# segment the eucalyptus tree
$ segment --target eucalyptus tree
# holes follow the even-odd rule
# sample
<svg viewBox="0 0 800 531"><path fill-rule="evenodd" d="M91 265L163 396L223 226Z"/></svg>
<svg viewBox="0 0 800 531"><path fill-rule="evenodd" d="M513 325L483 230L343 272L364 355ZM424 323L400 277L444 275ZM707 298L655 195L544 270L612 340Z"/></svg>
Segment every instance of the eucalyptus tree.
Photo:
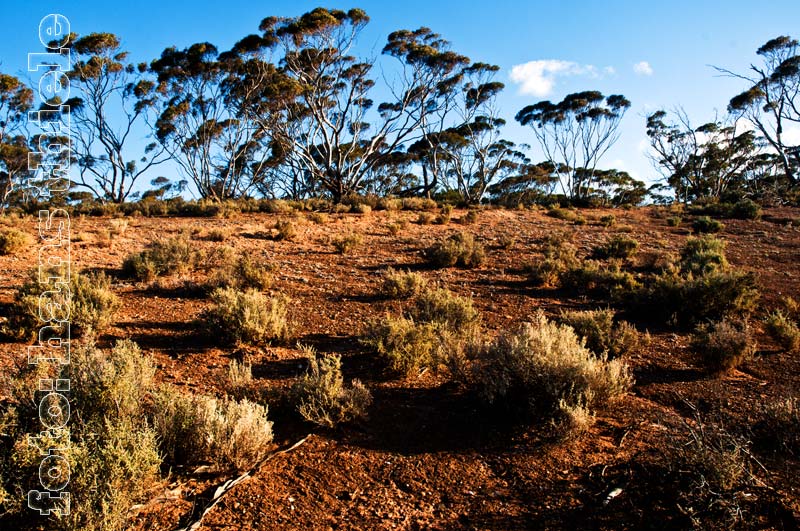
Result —
<svg viewBox="0 0 800 531"><path fill-rule="evenodd" d="M686 203L701 198L721 199L725 196L739 196L751 194L764 188L764 180L770 178L771 157L765 155L762 144L754 131L743 127L743 123L734 116L714 120L695 128L683 110L677 109L672 118L666 111L660 110L647 116L647 134L650 140L652 162L665 178L678 200Z"/></svg>
<svg viewBox="0 0 800 531"><path fill-rule="evenodd" d="M68 74L73 97L65 102L69 108L72 138L71 150L78 169L78 180L73 184L91 191L102 200L120 203L129 198L138 179L152 168L166 161L169 157L158 143L152 142L145 146L142 153L133 154L139 147L136 143L146 124L146 117L154 103L154 83L145 76L146 65L135 66L128 62L128 53L122 49L119 37L110 33L93 33L80 37L76 36L67 44L74 62Z"/></svg>
<svg viewBox="0 0 800 531"><path fill-rule="evenodd" d="M216 200L245 196L253 192L271 176L279 146L274 135L274 119L281 114L275 110L287 98L293 98L294 84L265 57L245 41L238 43L232 50L222 53L211 43L196 43L182 50L167 48L149 67L157 76L158 109L159 113L155 126L157 139L177 163L186 177L192 181L201 197Z"/></svg>
<svg viewBox="0 0 800 531"><path fill-rule="evenodd" d="M761 65L751 65L749 74L738 74L722 68L716 68L721 72L746 81L751 87L730 100L728 110L750 120L769 145L778 155L784 175L792 186L798 185L800 166L800 147L789 144L785 135L788 124L800 124L800 58L798 41L788 36L780 36L766 42L756 52L761 58Z"/></svg>
<svg viewBox="0 0 800 531"><path fill-rule="evenodd" d="M404 30L391 34L383 53L398 59L402 67L396 76L385 76L390 101L376 105L371 94L375 91L375 59L355 56L355 49L359 36L370 19L361 9L341 10L317 8L298 17L287 18L269 17L264 19L259 28L262 34L244 39L250 49L258 48L272 50L280 56L279 67L300 89L297 98L285 101L282 120L270 124L281 144L282 164L292 176L309 178L336 201L362 190L378 168L387 162L387 156L416 141L423 135L427 124L444 103L445 93L452 88L449 79L466 59L450 51L448 43L425 27L412 32Z"/></svg>
<svg viewBox="0 0 800 531"><path fill-rule="evenodd" d="M560 103L544 101L525 107L517 113L516 120L523 125L530 125L539 144L548 160L557 167L561 191L571 200L586 200L594 184L597 166L602 157L619 138L619 125L631 102L621 95L610 95L606 97L598 91L586 91L567 95Z"/></svg>
<svg viewBox="0 0 800 531"><path fill-rule="evenodd" d="M0 73L0 210L4 210L8 205L10 199L20 188L25 177L29 175L29 169L28 158L31 151L27 132L25 128L25 120L27 111L31 109L33 102L33 91L22 83L18 78L7 74Z"/></svg>

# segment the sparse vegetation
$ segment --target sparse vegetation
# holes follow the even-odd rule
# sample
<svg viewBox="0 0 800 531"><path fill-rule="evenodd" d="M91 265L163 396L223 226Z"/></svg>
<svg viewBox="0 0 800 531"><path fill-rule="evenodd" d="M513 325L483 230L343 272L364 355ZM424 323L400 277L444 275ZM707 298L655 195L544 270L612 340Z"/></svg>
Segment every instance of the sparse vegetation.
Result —
<svg viewBox="0 0 800 531"><path fill-rule="evenodd" d="M334 247L339 254L350 254L358 247L362 245L363 239L361 235L357 233L351 233L333 239L332 243Z"/></svg>
<svg viewBox="0 0 800 531"><path fill-rule="evenodd" d="M594 253L598 258L606 258L627 259L632 257L636 252L639 246L639 242L632 238L620 235L614 235L601 246L595 248Z"/></svg>
<svg viewBox="0 0 800 531"><path fill-rule="evenodd" d="M800 349L800 327L780 309L771 313L766 320L766 328L771 337L779 344L782 349L788 352L793 352Z"/></svg>
<svg viewBox="0 0 800 531"><path fill-rule="evenodd" d="M365 418L372 399L370 391L358 380L351 381L350 387L345 387L341 369L341 357L335 354L318 355L312 348L304 348L308 366L306 373L294 384L293 391L298 411L305 420L322 426L333 427L353 420Z"/></svg>
<svg viewBox="0 0 800 531"><path fill-rule="evenodd" d="M542 312L538 312L516 332L503 334L480 355L475 378L484 397L491 403L502 403L505 407L537 417L563 422L566 416L567 425L575 423L580 416L580 424L584 423L595 409L611 402L623 395L632 386L632 379L626 366L617 360L608 361L604 356L597 356L582 345L572 328L548 321Z"/></svg>
<svg viewBox="0 0 800 531"><path fill-rule="evenodd" d="M425 290L415 301L411 314L416 321L437 323L449 329L456 331L465 329L476 321L480 315L473 307L472 300L467 298L457 296L444 289Z"/></svg>
<svg viewBox="0 0 800 531"><path fill-rule="evenodd" d="M389 267L383 274L383 281L380 292L383 296L394 299L412 297L420 294L427 288L428 282L426 278L419 273L407 272L399 272Z"/></svg>
<svg viewBox="0 0 800 531"><path fill-rule="evenodd" d="M452 235L428 248L425 253L426 258L429 263L436 267L449 267L458 266L466 268L472 268L480 266L483 262L485 258L485 252L482 245L478 242L476 242L472 234L462 232Z"/></svg>
<svg viewBox="0 0 800 531"><path fill-rule="evenodd" d="M275 225L275 229L277 233L274 238L279 241L292 241L296 238L297 234L297 230L294 222L290 220L278 220Z"/></svg>
<svg viewBox="0 0 800 531"><path fill-rule="evenodd" d="M735 322L725 319L716 323L700 326L693 339L693 346L701 364L711 370L717 372L724 372L737 367L742 363L751 359L755 353L756 346L747 322Z"/></svg>
<svg viewBox="0 0 800 531"><path fill-rule="evenodd" d="M722 223L707 216L700 216L693 221L692 228L695 233L717 233L723 230L724 226Z"/></svg>
<svg viewBox="0 0 800 531"><path fill-rule="evenodd" d="M0 231L0 256L16 254L20 251L30 247L33 243L33 239L29 234L16 229L7 229Z"/></svg>
<svg viewBox="0 0 800 531"><path fill-rule="evenodd" d="M123 273L129 277L144 281L151 280L158 277L187 271L192 268L195 262L196 255L193 247L186 235L182 234L178 236L152 241L145 250L128 256L123 263Z"/></svg>
<svg viewBox="0 0 800 531"><path fill-rule="evenodd" d="M611 309L606 310L562 312L559 317L560 322L573 328L577 335L585 341L587 348L597 355L606 355L611 359L626 355L639 346L641 338L636 328L624 321L614 324L614 313Z"/></svg>
<svg viewBox="0 0 800 531"><path fill-rule="evenodd" d="M281 295L269 298L252 288L243 291L232 288L217 288L211 295L212 306L203 313L202 324L215 338L228 343L260 343L287 340L289 331L287 316L287 296Z"/></svg>

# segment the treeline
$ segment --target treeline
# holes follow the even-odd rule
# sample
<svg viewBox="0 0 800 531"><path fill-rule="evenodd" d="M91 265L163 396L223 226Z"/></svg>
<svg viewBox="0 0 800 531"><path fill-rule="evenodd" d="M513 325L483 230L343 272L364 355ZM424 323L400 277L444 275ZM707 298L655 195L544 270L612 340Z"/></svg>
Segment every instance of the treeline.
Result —
<svg viewBox="0 0 800 531"><path fill-rule="evenodd" d="M500 67L471 59L452 50L451 44L428 28L391 32L382 53L394 69L356 54L359 36L370 20L362 9L343 11L318 8L298 17L262 19L258 32L244 37L226 52L205 41L180 49L169 47L150 63L132 64L118 37L110 33L72 34L50 45L50 50L69 49L71 66L46 102L37 107L52 121L69 122L70 139L49 136L46 145L28 130L29 111L34 110L34 91L12 75L0 74L0 207L51 200L32 165L71 167L72 186L62 201L73 203L125 203L175 198L189 186L206 202L262 198L295 200L322 198L338 203L357 195L436 198L468 204L490 201L503 204L546 202L605 205L639 204L649 196L656 201L736 201L746 197L762 201L796 202L800 147L787 144L786 127L799 122L800 60L797 41L785 36L773 39L756 51L763 62L744 75L725 72L747 81L746 91L731 99L727 116L695 128L682 111L659 111L647 116L647 132L664 182L651 188L622 171L600 167L601 158L619 138L619 126L631 103L624 96L588 91L568 95L560 102L542 101L519 110L514 119L529 127L546 160L533 162L528 147L504 139L497 98L505 86L495 79ZM140 182L169 160L180 169L180 178L154 177L145 193ZM141 147L141 131L149 131L150 144ZM375 102L376 94L386 94L388 101Z"/></svg>

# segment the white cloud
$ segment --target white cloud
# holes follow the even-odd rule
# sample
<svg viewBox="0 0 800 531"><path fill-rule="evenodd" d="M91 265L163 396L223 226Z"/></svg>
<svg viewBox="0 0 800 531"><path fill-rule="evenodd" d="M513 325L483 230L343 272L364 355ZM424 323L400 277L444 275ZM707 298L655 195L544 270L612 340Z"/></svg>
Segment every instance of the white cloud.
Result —
<svg viewBox="0 0 800 531"><path fill-rule="evenodd" d="M782 136L782 140L785 144L792 145L800 145L800 126L791 124L784 127Z"/></svg>
<svg viewBox="0 0 800 531"><path fill-rule="evenodd" d="M606 67L601 70L592 65L583 65L569 61L550 59L548 60L537 60L513 66L510 72L511 81L520 85L519 93L541 97L548 96L553 90L557 77L577 76L582 75L597 78L615 73L614 67Z"/></svg>
<svg viewBox="0 0 800 531"><path fill-rule="evenodd" d="M641 61L633 65L633 69L636 74L640 75L649 76L653 75L654 71L649 62L645 61Z"/></svg>

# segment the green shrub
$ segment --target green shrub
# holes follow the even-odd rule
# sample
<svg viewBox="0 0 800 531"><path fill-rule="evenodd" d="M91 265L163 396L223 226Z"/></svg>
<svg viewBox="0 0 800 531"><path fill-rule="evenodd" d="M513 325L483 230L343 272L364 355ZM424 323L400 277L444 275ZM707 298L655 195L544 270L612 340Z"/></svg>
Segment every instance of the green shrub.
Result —
<svg viewBox="0 0 800 531"><path fill-rule="evenodd" d="M327 214L319 212L312 212L307 215L308 219L314 223L319 225L327 223L329 221L329 217Z"/></svg>
<svg viewBox="0 0 800 531"><path fill-rule="evenodd" d="M747 322L735 323L728 318L710 325L703 325L699 327L693 338L693 346L695 351L699 356L699 360L702 365L713 371L724 372L734 368L753 357L756 347Z"/></svg>
<svg viewBox="0 0 800 531"><path fill-rule="evenodd" d="M214 468L221 471L244 471L250 469L265 457L271 446L272 436L272 422L268 420L268 408L247 400L218 399L202 395L191 396L174 391L165 386L155 394L152 421L159 438L162 453L168 462L193 465L203 462L211 462Z"/></svg>
<svg viewBox="0 0 800 531"><path fill-rule="evenodd" d="M295 239L297 235L297 231L295 225L292 221L288 220L280 220L276 222L275 229L278 231L274 238L275 240L284 241L291 241Z"/></svg>
<svg viewBox="0 0 800 531"><path fill-rule="evenodd" d="M601 226L608 228L614 226L616 223L616 217L612 214L607 214L609 215L604 215L600 217L599 222Z"/></svg>
<svg viewBox="0 0 800 531"><path fill-rule="evenodd" d="M248 255L244 254L235 259L223 259L219 265L209 277L208 285L210 288L229 287L241 290L251 288L263 291L269 289L272 285L274 280L273 273L274 265L255 260Z"/></svg>
<svg viewBox="0 0 800 531"><path fill-rule="evenodd" d="M556 207L558 208L552 208L548 210L547 215L556 219L573 222L578 221L581 217L579 214L572 210Z"/></svg>
<svg viewBox="0 0 800 531"><path fill-rule="evenodd" d="M339 254L350 254L363 243L363 239L361 235L357 233L351 233L334 239L332 243Z"/></svg>
<svg viewBox="0 0 800 531"><path fill-rule="evenodd" d="M615 264L604 266L592 260L587 260L577 266L560 273L559 278L560 283L563 288L574 293L580 293L589 294L600 297L613 297L620 293L626 293L634 289L639 285L631 273L620 269L619 265Z"/></svg>
<svg viewBox="0 0 800 531"><path fill-rule="evenodd" d="M420 212L417 218L416 223L420 225L426 225L430 224L434 222L435 218L434 214L427 212Z"/></svg>
<svg viewBox="0 0 800 531"><path fill-rule="evenodd" d="M18 290L9 318L6 333L16 337L30 337L46 324L40 318L40 298L46 291L51 293L48 300L52 302L53 315L61 319L69 318L71 334L76 337L88 330L103 331L112 323L114 315L119 306L119 300L111 290L111 280L103 273L91 273L87 275L72 272L69 282L69 291L52 291L52 286L38 282L38 269L30 273L30 279ZM62 276L55 270L51 270L51 275ZM62 331L56 324L54 331ZM65 308L69 308L68 315Z"/></svg>
<svg viewBox="0 0 800 531"><path fill-rule="evenodd" d="M288 299L284 294L269 299L254 289L243 291L232 288L217 288L211 295L212 306L203 313L201 326L223 342L234 343L238 342L251 343L258 343L288 339L287 307Z"/></svg>
<svg viewBox="0 0 800 531"><path fill-rule="evenodd" d="M772 312L767 318L766 323L766 330L770 335L785 351L792 352L797 351L800 347L800 329L796 323L780 310Z"/></svg>
<svg viewBox="0 0 800 531"><path fill-rule="evenodd" d="M480 353L475 369L476 379L482 394L491 403L501 403L510 409L561 421L564 415L583 407L588 413L618 398L631 388L632 380L627 367L617 360L608 361L604 356L596 356L582 345L572 328L550 322L540 310L516 332L503 334Z"/></svg>
<svg viewBox="0 0 800 531"><path fill-rule="evenodd" d="M639 246L639 242L632 238L620 235L614 235L601 246L595 248L594 253L598 258L610 258L627 259L633 256L636 252Z"/></svg>
<svg viewBox="0 0 800 531"><path fill-rule="evenodd" d="M248 357L244 357L246 358L241 362L234 359L230 360L227 373L227 392L238 399L244 398L252 383L252 364Z"/></svg>
<svg viewBox="0 0 800 531"><path fill-rule="evenodd" d="M666 219L667 225L671 227L676 227L680 226L682 222L682 218L679 216L671 216Z"/></svg>
<svg viewBox="0 0 800 531"><path fill-rule="evenodd" d="M156 240L150 243L145 250L128 256L123 263L123 273L127 276L140 280L151 280L159 276L169 275L187 271L194 266L196 255L192 244L184 234L174 237Z"/></svg>
<svg viewBox="0 0 800 531"><path fill-rule="evenodd" d="M416 321L437 323L455 331L461 330L476 322L479 317L478 311L473 308L472 299L457 296L444 289L425 290L415 301L411 314Z"/></svg>
<svg viewBox="0 0 800 531"><path fill-rule="evenodd" d="M317 355L313 349L307 348L305 352L308 362L307 372L293 385L293 391L298 411L305 420L322 426L333 427L339 424L366 417L368 408L372 400L371 393L359 380L352 380L350 387L345 387L341 371L341 357L335 354Z"/></svg>
<svg viewBox="0 0 800 531"><path fill-rule="evenodd" d="M364 215L370 214L372 212L372 208L369 204L360 203L353 206L352 211Z"/></svg>
<svg viewBox="0 0 800 531"><path fill-rule="evenodd" d="M734 204L731 210L731 217L738 219L744 219L755 220L760 218L762 214L761 206L750 199L746 198Z"/></svg>
<svg viewBox="0 0 800 531"><path fill-rule="evenodd" d="M562 312L558 321L572 327L578 336L585 340L586 347L597 355L605 354L612 359L625 355L638 347L640 340L640 335L636 329L624 320L614 325L614 311L606 309L606 310Z"/></svg>
<svg viewBox="0 0 800 531"><path fill-rule="evenodd" d="M752 274L735 271L719 271L696 277L686 277L670 272L659 274L649 285L633 289L631 293L626 293L621 301L629 307L634 314L677 326L691 326L706 321L717 321L727 317L740 317L748 315L754 310L759 296L755 278Z"/></svg>
<svg viewBox="0 0 800 531"><path fill-rule="evenodd" d="M723 230L724 226L722 223L707 216L702 216L697 218L693 221L692 228L695 233L717 233Z"/></svg>
<svg viewBox="0 0 800 531"><path fill-rule="evenodd" d="M383 274L383 283L380 291L383 296L394 299L414 297L424 291L428 285L427 279L419 273L405 272L398 272L389 267Z"/></svg>
<svg viewBox="0 0 800 531"><path fill-rule="evenodd" d="M728 263L724 255L725 246L725 242L709 235L695 238L689 238L682 250L680 263L681 271L685 273L690 273L695 276L717 271L723 271L728 269Z"/></svg>
<svg viewBox="0 0 800 531"><path fill-rule="evenodd" d="M392 236L395 236L408 227L409 223L406 219L401 219L396 222L387 224L386 227L389 232Z"/></svg>
<svg viewBox="0 0 800 531"><path fill-rule="evenodd" d="M438 326L433 323L418 323L411 319L404 318L387 317L383 320L371 324L364 342L375 349L378 354L387 359L389 366L392 371L409 377L424 368L435 368L438 364L438 351L441 346L441 337L438 332Z"/></svg>
<svg viewBox="0 0 800 531"><path fill-rule="evenodd" d="M470 225L474 224L478 221L479 217L479 211L474 209L470 209L459 219L460 223L466 225Z"/></svg>
<svg viewBox="0 0 800 531"><path fill-rule="evenodd" d="M0 231L0 255L8 255L15 254L23 249L30 248L33 242L33 238L27 233L14 229L8 229Z"/></svg>
<svg viewBox="0 0 800 531"><path fill-rule="evenodd" d="M473 268L481 265L485 258L485 253L482 245L475 241L474 237L468 233L456 233L443 240L438 242L426 250L425 255L428 262L436 267L447 267L458 266L468 268Z"/></svg>
<svg viewBox="0 0 800 531"><path fill-rule="evenodd" d="M441 207L441 212L435 217L434 223L441 225L448 224L450 222L453 206L449 204L446 204Z"/></svg>
<svg viewBox="0 0 800 531"><path fill-rule="evenodd" d="M402 206L403 210L419 211L424 210L430 211L435 210L438 206L435 200L425 198L411 197L402 199Z"/></svg>
<svg viewBox="0 0 800 531"><path fill-rule="evenodd" d="M397 211L403 209L403 200L396 198L382 197L378 199L376 205L376 209L378 210Z"/></svg>
<svg viewBox="0 0 800 531"><path fill-rule="evenodd" d="M70 513L51 517L47 528L75 531L114 531L126 529L130 509L135 503L144 502L152 488L159 488L159 455L156 435L147 422L143 405L153 384L154 366L131 341L121 341L109 352L99 351L92 341L72 344L69 372L59 375L52 371L48 372L44 364L26 369L11 378L13 429L5 431L3 441L4 465L12 465L14 474L4 490L17 494L4 505L4 511L17 512L27 511L24 496L29 489L41 489L39 470L44 448L60 448L55 453L64 457L69 466ZM52 432L37 442L41 428L36 403L32 399L42 377L69 377L71 384L69 403L73 412L66 431Z"/></svg>
<svg viewBox="0 0 800 531"><path fill-rule="evenodd" d="M560 276L565 271L578 266L579 260L576 255L576 249L562 234L550 235L545 241L543 247L544 259L534 263L523 264L523 269L534 285L553 287L558 285Z"/></svg>

